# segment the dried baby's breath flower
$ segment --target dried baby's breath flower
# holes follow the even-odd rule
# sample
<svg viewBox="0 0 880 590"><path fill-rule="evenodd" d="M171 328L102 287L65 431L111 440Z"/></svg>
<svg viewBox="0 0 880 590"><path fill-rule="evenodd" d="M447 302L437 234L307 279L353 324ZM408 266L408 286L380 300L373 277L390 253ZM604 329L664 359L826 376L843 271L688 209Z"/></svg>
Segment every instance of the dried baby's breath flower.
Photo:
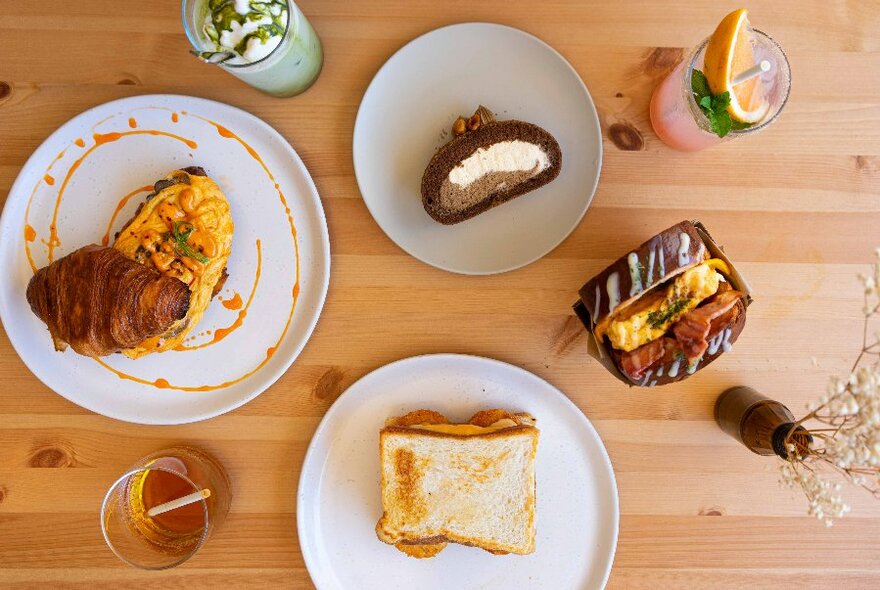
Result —
<svg viewBox="0 0 880 590"><path fill-rule="evenodd" d="M870 325L874 316L880 314L880 247L876 251L878 260L872 267L872 273L858 275L864 289L864 312L865 318L862 349L849 375L844 378L832 377L818 403L808 403L808 414L795 424L808 429L813 441L806 450L793 444L794 427L785 440L785 446L790 458L781 465L781 482L789 488L802 490L809 504L808 512L829 527L835 519L849 512L850 508L841 498L841 483L832 483L828 476L837 475L880 499L880 333L873 331L873 340L869 340Z"/></svg>

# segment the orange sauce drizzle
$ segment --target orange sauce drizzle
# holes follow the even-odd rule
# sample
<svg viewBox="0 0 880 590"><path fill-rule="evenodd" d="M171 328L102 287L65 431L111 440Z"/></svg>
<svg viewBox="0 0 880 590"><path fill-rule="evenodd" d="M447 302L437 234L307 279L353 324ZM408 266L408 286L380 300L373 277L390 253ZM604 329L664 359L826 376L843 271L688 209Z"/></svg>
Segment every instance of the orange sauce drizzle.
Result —
<svg viewBox="0 0 880 590"><path fill-rule="evenodd" d="M95 361L122 379L156 387L160 389L173 389L188 392L206 392L224 388L234 385L250 377L259 371L268 363L287 334L293 317L296 305L296 298L295 298L283 330L275 344L266 350L265 357L258 365L246 373L234 379L218 384L195 386L185 386L168 383L167 379L161 378L151 381L127 374L110 366L99 358L93 357Z"/></svg>
<svg viewBox="0 0 880 590"><path fill-rule="evenodd" d="M47 185L51 186L54 185L55 181L54 177L46 173L43 178Z"/></svg>
<svg viewBox="0 0 880 590"><path fill-rule="evenodd" d="M39 180L35 185L30 195L26 206L24 231L25 239L25 253L32 271L36 273L38 269L33 258L30 248L30 243L36 239L36 232L34 228L29 225L29 214L31 203L39 185ZM45 181L45 178L52 169L55 164L63 157L67 150L66 147L59 152L46 169L46 174L42 180ZM33 239L28 239L29 235L33 235Z"/></svg>
<svg viewBox="0 0 880 590"><path fill-rule="evenodd" d="M173 123L177 123L179 120L179 118L178 113L174 112L172 112L171 116L171 120Z"/></svg>
<svg viewBox="0 0 880 590"><path fill-rule="evenodd" d="M196 142L174 134L156 130L137 130L125 132L112 132L104 134L94 133L93 136L95 143L87 150L71 165L57 194L51 223L49 227L48 260L51 264L54 259L54 250L60 243L57 228L57 222L59 210L63 195L70 180L75 172L86 158L96 149L105 144L117 141L125 136L139 135L166 136L182 142L192 149L198 148Z"/></svg>
<svg viewBox="0 0 880 590"><path fill-rule="evenodd" d="M232 310L237 310L241 309L242 305L242 298L238 293L234 293L234 295L231 299L221 300L222 305L227 309Z"/></svg>
<svg viewBox="0 0 880 590"><path fill-rule="evenodd" d="M257 265L253 285L244 308L240 311L235 321L229 326L225 328L215 328L212 339L208 342L193 346L188 346L181 344L174 348L175 351L187 351L200 349L214 344L224 339L231 333L240 328L244 320L247 316L248 311L258 286L261 274L262 257L261 250L261 242L258 238L256 242L257 254ZM241 308L241 298L237 293L233 300L238 299L238 307ZM226 305L227 301L223 301L224 306L228 309L237 309Z"/></svg>
<svg viewBox="0 0 880 590"><path fill-rule="evenodd" d="M84 141L82 138L77 138L74 143L79 147L81 148L85 146L85 142Z"/></svg>
<svg viewBox="0 0 880 590"><path fill-rule="evenodd" d="M102 238L101 242L103 246L108 246L109 244L110 235L115 219L131 198L142 192L149 192L153 189L152 185L145 185L131 192L120 199L115 210L112 215L109 221L106 232Z"/></svg>
<svg viewBox="0 0 880 590"><path fill-rule="evenodd" d="M276 191L287 216L291 232L297 253L297 265L298 263L298 246L296 240L297 234L296 230L287 201L274 176L256 151L240 137L228 129L217 123L206 118L198 117L213 125L221 136L225 138L233 139L239 142L244 148L261 166L273 184Z"/></svg>
<svg viewBox="0 0 880 590"><path fill-rule="evenodd" d="M172 384L162 377L151 381L127 374L110 366L99 358L94 358L95 361L122 379L162 389L174 389L189 392L205 392L225 388L243 381L260 371L271 359L286 336L291 324L297 304L300 290L300 262L296 228L286 199L273 175L257 152L235 133L211 120L193 115L215 126L221 136L238 141L242 146L261 166L274 186L287 216L293 241L296 260L296 268L295 283L291 291L292 303L285 325L276 342L266 349L265 358L255 367L237 378L218 384L195 386L187 386ZM255 292L259 277L261 265L261 254L260 243L258 239L258 269L253 289L244 308L239 313L238 323L243 320ZM230 328L215 329L213 342L193 347L185 347L184 350L191 350L211 344L222 339L230 332ZM189 141L165 132L135 131L122 134L105 134L109 136L148 133L171 136L185 142ZM60 198L59 193L52 224L56 221ZM71 169L62 187L62 191L72 173ZM99 145L96 133L96 144L83 157ZM198 147L194 142L190 142L192 148ZM182 115L187 115L187 111L181 111ZM114 141L120 137L116 137L107 141ZM218 333L223 335L218 339Z"/></svg>
<svg viewBox="0 0 880 590"><path fill-rule="evenodd" d="M137 127L137 122L135 118L131 117L128 119L128 123L129 127L133 129Z"/></svg>

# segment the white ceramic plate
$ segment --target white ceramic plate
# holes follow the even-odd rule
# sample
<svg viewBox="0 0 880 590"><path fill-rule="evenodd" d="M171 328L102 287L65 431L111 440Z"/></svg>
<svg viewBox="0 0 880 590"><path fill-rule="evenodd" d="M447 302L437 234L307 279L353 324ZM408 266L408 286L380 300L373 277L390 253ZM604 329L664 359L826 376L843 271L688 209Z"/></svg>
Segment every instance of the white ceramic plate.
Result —
<svg viewBox="0 0 880 590"><path fill-rule="evenodd" d="M471 356L444 354L409 358L380 368L353 384L330 408L313 437L300 476L297 506L299 542L312 580L320 590L363 590L397 588L442 589L513 588L598 590L604 586L610 572L617 541L618 503L614 473L603 443L587 419L565 395L544 380L520 368L494 360ZM376 539L375 525L381 515L378 434L387 418L424 408L438 410L453 421L465 421L478 410L497 407L534 414L541 434L536 461L537 491L537 550L529 556L495 556L478 549L451 544L433 559L415 560Z"/></svg>
<svg viewBox="0 0 880 590"><path fill-rule="evenodd" d="M537 260L559 245L578 224L590 204L598 181L602 154L601 130L593 101L576 71L559 53L537 38L519 30L495 24L469 23L443 27L417 38L395 53L376 75L365 94L357 116L353 142L354 167L363 199L378 224L393 241L414 257L441 269L467 274L490 274L512 270ZM458 115L471 115L480 103L495 111L499 119L518 119L538 124L556 137L562 149L561 175L547 185L457 225L444 226L431 219L423 209L420 190L422 174L435 151L450 139L448 132Z"/></svg>
<svg viewBox="0 0 880 590"><path fill-rule="evenodd" d="M184 96L157 95L133 97L104 104L78 115L54 132L27 161L9 194L0 223L0 316L11 343L31 371L49 387L81 407L121 420L152 424L177 424L214 417L246 403L275 382L299 354L313 330L325 299L329 274L329 240L322 205L308 171L287 141L263 121L244 111L216 102ZM134 361L115 354L104 358L109 366L141 381L122 378L92 359L68 351L55 352L46 326L31 312L24 293L33 272L25 251L28 246L36 268L47 265L51 220L59 193L56 259L90 243L100 243L121 197L162 178L172 169L200 165L217 181L230 201L235 230L232 253L228 263L229 279L219 297L230 301L237 293L245 303L252 291L254 295L241 326L219 341L202 349L150 355ZM231 327L241 312L213 300L188 346L212 341L215 329ZM147 193L137 192L116 216L109 238L124 224ZM279 191L284 195L293 219L289 222ZM201 386L217 387L207 391L186 391ZM172 388L156 387L157 380L167 381ZM292 293L299 277L298 297ZM259 260L261 275L255 282Z"/></svg>

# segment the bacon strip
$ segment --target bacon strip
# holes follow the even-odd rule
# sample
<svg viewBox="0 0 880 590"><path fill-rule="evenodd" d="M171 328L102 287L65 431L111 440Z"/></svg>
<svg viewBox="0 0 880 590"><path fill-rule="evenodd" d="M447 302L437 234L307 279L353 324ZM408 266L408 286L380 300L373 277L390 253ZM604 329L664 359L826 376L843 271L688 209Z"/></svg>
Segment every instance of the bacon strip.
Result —
<svg viewBox="0 0 880 590"><path fill-rule="evenodd" d="M708 339L733 322L740 310L735 306L743 293L728 288L717 293L703 305L685 314L672 328L675 338L665 337L650 342L632 351L622 353L619 362L620 369L633 380L641 379L647 371L659 365L671 362L676 356L683 354L689 363L701 358L708 347Z"/></svg>
<svg viewBox="0 0 880 590"><path fill-rule="evenodd" d="M676 339L679 343L686 358L690 363L702 357L708 347L708 339L713 320L723 316L732 310L742 295L740 291L730 290L715 295L705 304L687 313L674 325L672 329Z"/></svg>
<svg viewBox="0 0 880 590"><path fill-rule="evenodd" d="M666 341L673 339L665 338L661 338L643 345L629 352L625 352L621 355L620 362L621 370L633 379L640 380L648 369L649 369L665 356L666 346Z"/></svg>

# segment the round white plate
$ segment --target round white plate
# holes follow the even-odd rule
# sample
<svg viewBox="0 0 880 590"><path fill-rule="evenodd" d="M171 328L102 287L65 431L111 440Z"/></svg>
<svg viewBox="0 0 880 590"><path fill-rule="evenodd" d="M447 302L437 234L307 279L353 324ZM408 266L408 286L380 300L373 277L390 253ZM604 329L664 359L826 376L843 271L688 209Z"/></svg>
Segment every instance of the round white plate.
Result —
<svg viewBox="0 0 880 590"><path fill-rule="evenodd" d="M496 24L469 23L443 27L417 38L395 53L378 72L365 93L358 113L353 138L354 167L361 194L376 222L395 243L417 259L445 270L467 274L490 274L513 270L537 260L559 245L579 223L592 199L599 177L602 152L601 130L592 98L575 70L559 53L536 37L516 29ZM553 134L562 148L562 173L549 184L457 225L447 226L435 222L423 209L421 198L421 178L434 152L449 140L452 122L460 115L470 116L481 103L498 114L498 119L518 119L537 124Z"/></svg>
<svg viewBox="0 0 880 590"><path fill-rule="evenodd" d="M300 477L297 504L298 535L305 562L315 585L321 590L362 590L395 588L444 589L511 588L515 589L602 589L610 573L618 532L618 502L614 473L603 443L589 421L565 395L542 379L518 367L490 359L462 355L442 354L409 358L382 367L353 384L326 413L310 444ZM387 418L424 408L440 411L452 421L464 421L480 409L500 408L534 414L540 434L536 464L537 490L537 550L531 555L496 556L479 549L451 544L433 559L413 559L377 539L374 528L381 515L378 434Z"/></svg>
<svg viewBox="0 0 880 590"><path fill-rule="evenodd" d="M76 404L111 418L146 424L178 424L218 416L249 401L275 382L299 354L312 332L323 305L329 279L329 240L323 209L313 181L297 154L282 136L264 122L245 111L213 101L174 95L154 95L128 98L104 104L76 116L52 134L31 156L11 189L0 222L0 318L15 349L32 372L49 387ZM46 326L31 312L24 293L33 272L25 252L28 246L36 268L47 265L49 230L58 193L64 189L58 210L56 260L87 244L100 243L121 197L162 178L172 169L200 165L219 183L230 202L235 229L226 285L218 296L226 300L254 296L241 326L222 340L201 349L150 355L134 361L117 354L102 359L114 369L141 381L121 378L94 360L72 351L55 352ZM241 312L213 300L188 345L210 342L214 329L231 327ZM109 239L130 217L147 192L136 193L117 215ZM261 252L260 277L254 288L258 264L258 240ZM279 191L284 195L292 218L289 222ZM203 386L215 387L204 391L185 390ZM26 223L37 235L27 236ZM298 297L293 297L298 275Z"/></svg>

